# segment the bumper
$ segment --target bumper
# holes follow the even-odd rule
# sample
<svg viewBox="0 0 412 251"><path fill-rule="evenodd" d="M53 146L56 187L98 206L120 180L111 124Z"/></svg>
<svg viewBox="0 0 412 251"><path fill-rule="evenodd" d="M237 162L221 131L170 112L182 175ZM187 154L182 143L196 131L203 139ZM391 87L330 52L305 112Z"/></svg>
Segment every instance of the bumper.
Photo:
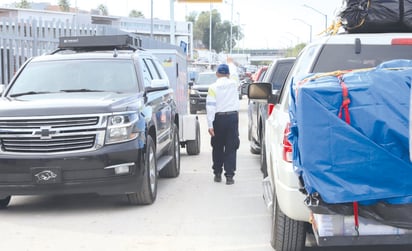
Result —
<svg viewBox="0 0 412 251"><path fill-rule="evenodd" d="M206 99L202 98L194 97L190 97L190 106L193 107L194 107L199 110L204 109L206 109Z"/></svg>
<svg viewBox="0 0 412 251"><path fill-rule="evenodd" d="M308 222L310 218L310 211L304 203L305 197L306 196L299 191L299 182L298 178L296 174L293 170L292 164L282 161L284 165L279 167L276 171L278 175L275 179L276 193L277 199L282 212L290 218L295 220Z"/></svg>
<svg viewBox="0 0 412 251"><path fill-rule="evenodd" d="M138 146L137 141L130 142L114 145L106 146L96 151L84 153L35 156L17 155L0 155L0 197L11 195L35 195L58 194L83 193L112 194L121 194L135 192L139 190L142 182L144 172L143 155L143 151Z"/></svg>

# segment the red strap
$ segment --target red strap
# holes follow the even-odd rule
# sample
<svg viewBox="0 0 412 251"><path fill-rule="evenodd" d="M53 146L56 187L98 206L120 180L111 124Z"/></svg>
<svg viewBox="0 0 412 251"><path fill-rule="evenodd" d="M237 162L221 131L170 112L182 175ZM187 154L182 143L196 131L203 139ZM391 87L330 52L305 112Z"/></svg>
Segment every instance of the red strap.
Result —
<svg viewBox="0 0 412 251"><path fill-rule="evenodd" d="M350 120L349 107L350 101L349 96L348 89L344 81L343 80L342 75L339 75L338 77L340 84L342 88L342 96L343 100L338 113L339 118L342 118L342 110L344 110L345 116L345 120L347 124L350 124ZM354 202L353 203L353 210L354 216L355 230L358 236L359 236L359 209L358 202L356 201Z"/></svg>
<svg viewBox="0 0 412 251"><path fill-rule="evenodd" d="M343 97L342 103L339 110L339 115L338 113L339 118L342 118L342 110L344 110L345 114L345 119L346 123L350 124L350 120L349 107L350 101L348 91L348 89L342 78L342 76L341 74L338 78L340 82L340 84L342 88L342 99Z"/></svg>
<svg viewBox="0 0 412 251"><path fill-rule="evenodd" d="M356 201L354 202L353 203L354 219L355 226L355 230L357 234L358 237L359 235L359 211L358 202Z"/></svg>

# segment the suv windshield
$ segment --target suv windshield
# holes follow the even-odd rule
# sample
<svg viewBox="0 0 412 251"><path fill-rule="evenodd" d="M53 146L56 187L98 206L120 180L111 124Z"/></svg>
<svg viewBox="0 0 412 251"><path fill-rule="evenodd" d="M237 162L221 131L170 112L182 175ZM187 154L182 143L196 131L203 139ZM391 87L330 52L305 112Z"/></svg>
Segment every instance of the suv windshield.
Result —
<svg viewBox="0 0 412 251"><path fill-rule="evenodd" d="M59 61L35 62L29 63L13 83L8 95L14 95L36 93L45 93L65 91L66 92L103 91L114 92L135 92L138 88L138 84L134 66L131 61L121 60L63 60Z"/></svg>
<svg viewBox="0 0 412 251"><path fill-rule="evenodd" d="M322 52L317 61L312 72L328 72L338 70L345 70L374 67L385 61L396 59L412 59L411 49L410 46L398 45L365 45L361 46L361 51L359 54L355 53L355 48L353 44L349 45L335 45L327 45L323 48Z"/></svg>

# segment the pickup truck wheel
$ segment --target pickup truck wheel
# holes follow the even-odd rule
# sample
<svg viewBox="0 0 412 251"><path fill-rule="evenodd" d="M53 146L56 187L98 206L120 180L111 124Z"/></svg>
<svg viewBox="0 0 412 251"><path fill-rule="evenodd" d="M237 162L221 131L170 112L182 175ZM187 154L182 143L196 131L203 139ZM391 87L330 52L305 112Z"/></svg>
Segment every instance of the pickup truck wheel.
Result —
<svg viewBox="0 0 412 251"><path fill-rule="evenodd" d="M173 126L173 137L172 141L171 146L168 153L170 156L171 154L173 158L171 162L164 167L164 168L160 170L159 174L161 177L170 178L174 178L180 175L180 144L179 139L178 128L175 123Z"/></svg>
<svg viewBox="0 0 412 251"><path fill-rule="evenodd" d="M146 148L144 157L145 169L142 186L141 185L141 190L135 193L127 194L128 199L130 204L135 205L146 205L151 204L155 201L157 194L157 162L156 157L155 146L152 139L150 135L147 136Z"/></svg>
<svg viewBox="0 0 412 251"><path fill-rule="evenodd" d="M277 251L300 251L304 250L306 237L306 229L307 225L305 222L293 220L284 214L279 207L276 198L274 198L273 206L272 211L272 219L271 244L273 248Z"/></svg>
<svg viewBox="0 0 412 251"><path fill-rule="evenodd" d="M0 209L8 208L6 207L8 206L11 199L11 196L7 196L4 198L0 199Z"/></svg>
<svg viewBox="0 0 412 251"><path fill-rule="evenodd" d="M200 135L200 126L199 121L196 121L196 129L195 127L196 133L196 139L187 141L186 150L188 155L196 155L200 153L201 138Z"/></svg>

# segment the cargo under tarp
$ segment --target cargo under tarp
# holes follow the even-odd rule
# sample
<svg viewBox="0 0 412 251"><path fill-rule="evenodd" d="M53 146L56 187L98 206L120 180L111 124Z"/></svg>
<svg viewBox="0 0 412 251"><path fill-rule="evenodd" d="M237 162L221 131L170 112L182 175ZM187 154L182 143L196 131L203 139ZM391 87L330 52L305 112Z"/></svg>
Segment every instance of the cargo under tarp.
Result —
<svg viewBox="0 0 412 251"><path fill-rule="evenodd" d="M378 202L393 204L401 204L412 203L412 166L409 156L409 119L410 93L412 73L412 60L396 60L386 62L373 69L349 72L342 75L342 79L348 90L349 106L348 104L349 120L345 114L345 109L342 110L342 117L338 116L343 100L343 87L338 77L331 74L320 77L311 76L304 81L292 84L290 105L291 133L289 137L293 145L293 162L296 172L303 180L306 191L310 194L318 193L325 203L347 203L356 201L363 205L371 205Z"/></svg>

